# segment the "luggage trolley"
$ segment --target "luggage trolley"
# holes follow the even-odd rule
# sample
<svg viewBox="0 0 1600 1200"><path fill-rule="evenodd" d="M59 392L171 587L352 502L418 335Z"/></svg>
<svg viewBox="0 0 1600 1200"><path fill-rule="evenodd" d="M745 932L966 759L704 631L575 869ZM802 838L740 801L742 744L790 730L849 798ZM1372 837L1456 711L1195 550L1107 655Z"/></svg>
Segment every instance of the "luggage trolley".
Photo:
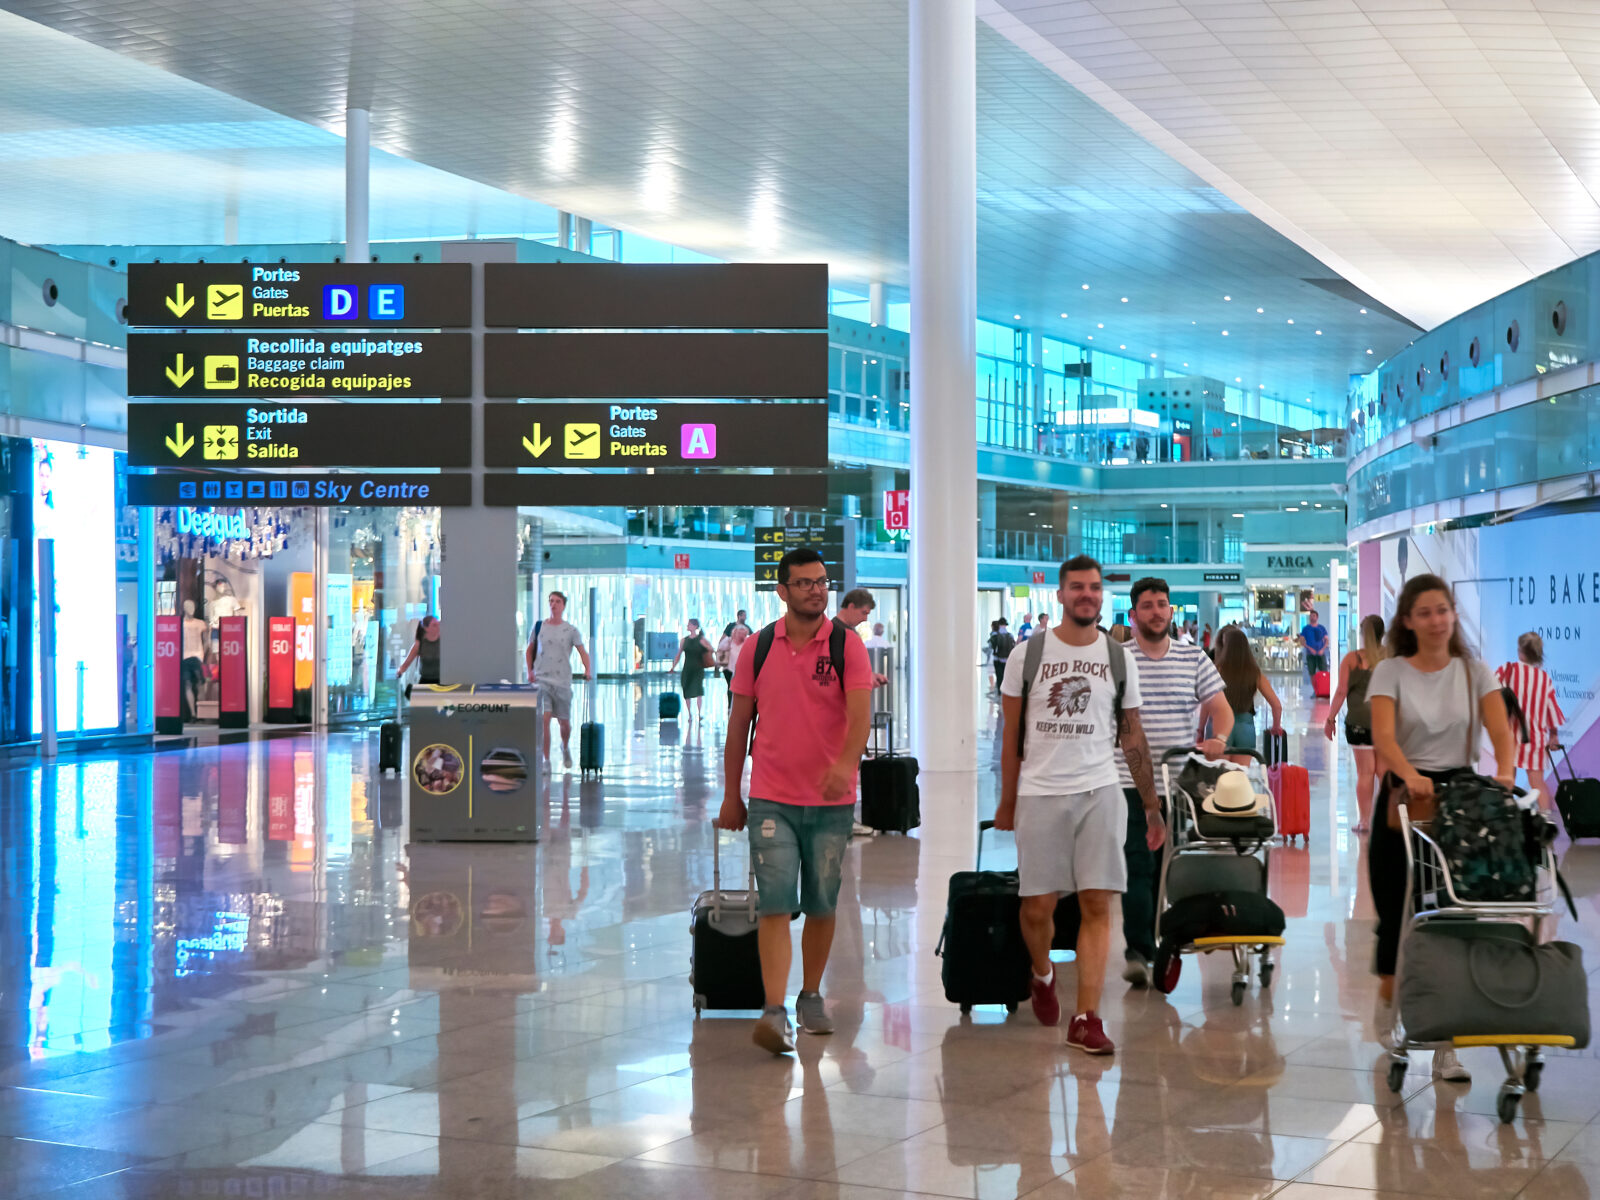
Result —
<svg viewBox="0 0 1600 1200"><path fill-rule="evenodd" d="M1169 818L1168 840L1163 852L1157 916L1178 900L1217 891L1246 891L1266 894L1271 843L1276 834L1276 814L1269 799L1267 810L1256 817L1217 817L1201 808L1204 797L1192 794L1172 772L1172 763L1188 759L1194 751L1181 747L1165 752L1160 763L1163 790L1168 798ZM1251 977L1251 956L1259 958L1258 977L1263 990L1271 985L1274 969L1272 951L1286 942L1282 936L1262 934L1203 937L1181 946L1170 958L1160 949L1153 970L1154 984L1162 993L1171 993L1179 979L1182 955L1229 952L1234 960L1230 997L1235 1005L1242 1004ZM1255 750L1230 752L1249 754L1264 777L1250 779L1252 788L1271 797L1264 776L1265 759Z"/></svg>
<svg viewBox="0 0 1600 1200"><path fill-rule="evenodd" d="M1542 849L1538 890L1534 900L1527 903L1466 901L1457 896L1447 859L1423 823L1412 823L1405 803L1397 806L1406 848L1408 921L1402 935L1400 955L1403 969L1405 942L1411 933L1430 923L1448 921L1520 926L1526 921L1536 930L1538 921L1555 913L1556 862L1549 844ZM1455 1048L1495 1046L1508 1073L1497 1098L1497 1113L1502 1123L1513 1123L1522 1095L1539 1090L1546 1047L1571 1047L1576 1039L1563 1035L1462 1035L1450 1039ZM1432 1049L1437 1043L1406 1040L1403 1028L1398 1028L1386 1079L1391 1092L1399 1093L1409 1068L1409 1050Z"/></svg>

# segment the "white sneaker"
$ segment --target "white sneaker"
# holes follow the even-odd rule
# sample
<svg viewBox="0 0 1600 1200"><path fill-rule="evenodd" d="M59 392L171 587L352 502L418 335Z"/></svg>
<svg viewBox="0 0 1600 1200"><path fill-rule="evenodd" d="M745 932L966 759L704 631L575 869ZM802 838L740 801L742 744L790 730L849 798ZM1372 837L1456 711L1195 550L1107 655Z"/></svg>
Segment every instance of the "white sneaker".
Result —
<svg viewBox="0 0 1600 1200"><path fill-rule="evenodd" d="M1375 999L1373 1014L1373 1024L1375 1028L1378 1042L1387 1050L1395 1050L1397 1041L1396 1034L1397 1014L1393 1001L1385 1001L1381 996Z"/></svg>
<svg viewBox="0 0 1600 1200"><path fill-rule="evenodd" d="M1453 1047L1443 1047L1434 1051L1432 1069L1433 1079L1450 1082L1471 1083L1471 1072L1460 1062Z"/></svg>
<svg viewBox="0 0 1600 1200"><path fill-rule="evenodd" d="M874 836L876 831L871 827L858 821L853 823L852 834L852 838L869 837Z"/></svg>

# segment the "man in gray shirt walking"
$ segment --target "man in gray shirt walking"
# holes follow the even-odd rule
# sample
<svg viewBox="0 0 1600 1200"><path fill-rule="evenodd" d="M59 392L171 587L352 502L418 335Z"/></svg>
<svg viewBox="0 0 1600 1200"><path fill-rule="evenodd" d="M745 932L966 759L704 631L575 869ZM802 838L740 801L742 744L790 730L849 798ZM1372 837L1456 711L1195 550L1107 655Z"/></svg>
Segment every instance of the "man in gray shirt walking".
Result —
<svg viewBox="0 0 1600 1200"><path fill-rule="evenodd" d="M542 727L543 768L550 769L551 740L550 722L552 718L558 720L561 736L564 768L570 770L573 764L570 748L572 685L571 652L576 649L583 666L585 680L592 676L591 664L578 627L564 620L566 596L555 590L548 597L549 617L537 623L525 653L529 678L537 685Z"/></svg>

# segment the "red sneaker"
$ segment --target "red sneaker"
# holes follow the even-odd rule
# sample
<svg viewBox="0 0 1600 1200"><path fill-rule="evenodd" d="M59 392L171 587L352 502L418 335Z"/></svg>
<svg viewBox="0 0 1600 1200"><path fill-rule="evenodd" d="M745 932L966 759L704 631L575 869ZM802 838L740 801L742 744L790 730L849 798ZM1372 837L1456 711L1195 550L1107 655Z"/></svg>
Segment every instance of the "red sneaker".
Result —
<svg viewBox="0 0 1600 1200"><path fill-rule="evenodd" d="M1093 1011L1073 1017L1069 1024L1066 1040L1066 1044L1092 1055L1109 1055L1115 1052L1114 1044L1105 1033L1100 1019Z"/></svg>
<svg viewBox="0 0 1600 1200"><path fill-rule="evenodd" d="M1053 970L1049 981L1044 981L1035 976L1031 979L1031 1002L1034 1013L1041 1025L1054 1026L1059 1024L1061 1013L1059 1000L1056 990L1056 981Z"/></svg>

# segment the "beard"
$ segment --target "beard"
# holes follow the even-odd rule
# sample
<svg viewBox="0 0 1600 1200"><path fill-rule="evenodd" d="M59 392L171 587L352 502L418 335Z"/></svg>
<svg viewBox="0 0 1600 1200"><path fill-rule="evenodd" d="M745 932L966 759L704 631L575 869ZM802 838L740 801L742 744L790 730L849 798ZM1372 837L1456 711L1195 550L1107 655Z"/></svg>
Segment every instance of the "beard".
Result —
<svg viewBox="0 0 1600 1200"><path fill-rule="evenodd" d="M1097 609L1087 615L1080 615L1076 610L1069 610L1067 614L1068 619L1077 627L1084 629L1096 626L1100 617L1100 610Z"/></svg>

